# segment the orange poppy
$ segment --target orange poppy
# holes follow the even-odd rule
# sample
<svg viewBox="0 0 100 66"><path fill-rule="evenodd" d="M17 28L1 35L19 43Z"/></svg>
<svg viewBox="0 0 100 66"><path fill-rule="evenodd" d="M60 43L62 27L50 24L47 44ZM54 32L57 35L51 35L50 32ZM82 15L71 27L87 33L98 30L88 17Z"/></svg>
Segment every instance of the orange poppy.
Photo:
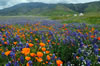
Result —
<svg viewBox="0 0 100 66"><path fill-rule="evenodd" d="M3 37L6 37L6 35L3 35Z"/></svg>
<svg viewBox="0 0 100 66"><path fill-rule="evenodd" d="M100 52L100 49L98 49L99 50Z"/></svg>
<svg viewBox="0 0 100 66"><path fill-rule="evenodd" d="M20 58L18 58L18 61L20 61Z"/></svg>
<svg viewBox="0 0 100 66"><path fill-rule="evenodd" d="M50 60L51 58L48 54L47 56L47 60Z"/></svg>
<svg viewBox="0 0 100 66"><path fill-rule="evenodd" d="M50 53L50 51L46 51L46 54Z"/></svg>
<svg viewBox="0 0 100 66"><path fill-rule="evenodd" d="M32 40L29 40L29 42L32 42Z"/></svg>
<svg viewBox="0 0 100 66"><path fill-rule="evenodd" d="M52 56L52 54L49 55Z"/></svg>
<svg viewBox="0 0 100 66"><path fill-rule="evenodd" d="M42 62L44 60L41 58L37 58L38 63L39 62Z"/></svg>
<svg viewBox="0 0 100 66"><path fill-rule="evenodd" d="M28 61L32 58L29 57L27 56L24 58Z"/></svg>
<svg viewBox="0 0 100 66"><path fill-rule="evenodd" d="M30 66L28 62L27 62L26 66Z"/></svg>
<svg viewBox="0 0 100 66"><path fill-rule="evenodd" d="M35 42L36 41L39 39L35 38Z"/></svg>
<svg viewBox="0 0 100 66"><path fill-rule="evenodd" d="M6 42L4 42L4 44L9 44Z"/></svg>
<svg viewBox="0 0 100 66"><path fill-rule="evenodd" d="M29 32L32 34L34 32Z"/></svg>
<svg viewBox="0 0 100 66"><path fill-rule="evenodd" d="M30 53L31 58L32 57L35 57L37 55L34 53Z"/></svg>
<svg viewBox="0 0 100 66"><path fill-rule="evenodd" d="M91 31L94 31L95 29L96 28L92 27Z"/></svg>
<svg viewBox="0 0 100 66"><path fill-rule="evenodd" d="M37 52L37 56L40 57L44 56L43 55L43 53L41 52Z"/></svg>
<svg viewBox="0 0 100 66"><path fill-rule="evenodd" d="M55 59L57 59L57 56L55 56Z"/></svg>
<svg viewBox="0 0 100 66"><path fill-rule="evenodd" d="M67 30L67 28L63 29L66 30Z"/></svg>
<svg viewBox="0 0 100 66"><path fill-rule="evenodd" d="M58 46L60 43L57 43Z"/></svg>
<svg viewBox="0 0 100 66"><path fill-rule="evenodd" d="M1 47L3 45L1 44L0 44Z"/></svg>
<svg viewBox="0 0 100 66"><path fill-rule="evenodd" d="M46 45L44 43L40 43L40 46L43 47Z"/></svg>
<svg viewBox="0 0 100 66"><path fill-rule="evenodd" d="M91 35L91 38L94 38L95 36L96 35Z"/></svg>
<svg viewBox="0 0 100 66"><path fill-rule="evenodd" d="M48 61L45 62L48 63Z"/></svg>
<svg viewBox="0 0 100 66"><path fill-rule="evenodd" d="M30 48L23 48L21 52L22 54L26 55L30 53Z"/></svg>
<svg viewBox="0 0 100 66"><path fill-rule="evenodd" d="M46 51L46 48L42 48L42 51Z"/></svg>
<svg viewBox="0 0 100 66"><path fill-rule="evenodd" d="M60 66L64 63L60 60L58 60L56 61L57 65L58 66Z"/></svg>
<svg viewBox="0 0 100 66"><path fill-rule="evenodd" d="M11 51L8 51L4 53L6 54L4 55L8 56L9 55Z"/></svg>
<svg viewBox="0 0 100 66"><path fill-rule="evenodd" d="M51 40L47 40L48 44L50 41Z"/></svg>
<svg viewBox="0 0 100 66"><path fill-rule="evenodd" d="M14 45L18 44L16 43L18 42L13 42Z"/></svg>
<svg viewBox="0 0 100 66"><path fill-rule="evenodd" d="M0 49L1 52L3 50L1 49Z"/></svg>
<svg viewBox="0 0 100 66"><path fill-rule="evenodd" d="M52 44L55 44L55 42L52 42Z"/></svg>
<svg viewBox="0 0 100 66"><path fill-rule="evenodd" d="M29 47L33 47L35 45L30 43L29 42Z"/></svg>
<svg viewBox="0 0 100 66"><path fill-rule="evenodd" d="M79 56L76 56L77 59L79 59Z"/></svg>
<svg viewBox="0 0 100 66"><path fill-rule="evenodd" d="M100 37L96 38L99 40L100 40Z"/></svg>
<svg viewBox="0 0 100 66"><path fill-rule="evenodd" d="M3 42L5 39L6 38L2 38Z"/></svg>

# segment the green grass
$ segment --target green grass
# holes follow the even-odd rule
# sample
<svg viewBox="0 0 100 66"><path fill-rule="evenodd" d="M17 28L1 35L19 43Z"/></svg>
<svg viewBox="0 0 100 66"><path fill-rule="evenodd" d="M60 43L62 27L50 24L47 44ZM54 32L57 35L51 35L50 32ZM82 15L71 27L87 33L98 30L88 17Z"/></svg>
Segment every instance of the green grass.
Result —
<svg viewBox="0 0 100 66"><path fill-rule="evenodd" d="M51 19L56 20L62 20L62 23L72 23L76 22L77 23L81 23L94 24L100 24L100 17L99 13L88 13L87 15L87 13L83 16L76 16L76 17L72 15L68 16L69 17L65 16L54 16L50 17Z"/></svg>
<svg viewBox="0 0 100 66"><path fill-rule="evenodd" d="M57 20L61 20L63 24L64 23L72 23L76 22L77 23L81 23L94 24L100 24L100 14L99 16L100 13L100 12L98 13L87 13L86 12L84 16L78 16L76 17L72 15L74 14L67 14L70 16L64 15L60 16L62 15L50 16L36 16L38 17L34 16L2 16L4 17L0 16L0 21L1 19L4 20L10 19L13 18L11 19L15 18L13 19L17 18L15 19L20 18L30 19L28 20L33 19L39 18L43 19L41 18L45 19ZM46 17L47 18L45 18L45 17Z"/></svg>
<svg viewBox="0 0 100 66"><path fill-rule="evenodd" d="M100 24L100 17L70 17L72 18L68 18L68 19L63 21L63 23L74 23L72 22L82 23L95 24Z"/></svg>

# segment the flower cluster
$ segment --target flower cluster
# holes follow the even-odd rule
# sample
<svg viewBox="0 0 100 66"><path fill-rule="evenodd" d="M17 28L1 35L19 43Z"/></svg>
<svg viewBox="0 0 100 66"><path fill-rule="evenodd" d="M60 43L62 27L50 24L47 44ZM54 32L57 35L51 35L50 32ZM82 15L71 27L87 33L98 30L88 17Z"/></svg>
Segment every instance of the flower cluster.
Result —
<svg viewBox="0 0 100 66"><path fill-rule="evenodd" d="M9 66L13 66L11 65L18 66L40 66L46 65L61 66L67 66L65 65L72 66L70 65L77 66L84 65L88 66L95 65L99 65L100 63L100 44L99 46L100 40L100 33L94 25L94 27L90 25L82 24L73 23L69 24L57 24L43 23L37 22L36 24L32 24L16 25L0 25L0 53L1 57L0 59L5 58L5 62L4 60L0 60L4 62L0 64L2 64Z"/></svg>

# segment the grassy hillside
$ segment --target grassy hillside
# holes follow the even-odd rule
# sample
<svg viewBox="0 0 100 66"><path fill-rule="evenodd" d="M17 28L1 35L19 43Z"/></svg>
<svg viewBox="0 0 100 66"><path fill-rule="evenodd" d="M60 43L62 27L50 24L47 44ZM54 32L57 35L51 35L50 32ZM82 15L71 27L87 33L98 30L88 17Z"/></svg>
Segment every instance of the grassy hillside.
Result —
<svg viewBox="0 0 100 66"><path fill-rule="evenodd" d="M88 6L85 10L86 13L91 13L95 12L93 13L100 12L100 2L96 2L88 4Z"/></svg>
<svg viewBox="0 0 100 66"><path fill-rule="evenodd" d="M3 16L10 16L8 15L12 16L23 15L28 15L41 16L39 15L48 16L57 16L61 15L59 16L65 15L77 13L91 13L100 12L100 1L95 2L81 4L51 4L39 3L35 2L37 3L26 3L18 4L12 7L1 10L0 11L0 15Z"/></svg>
<svg viewBox="0 0 100 66"><path fill-rule="evenodd" d="M96 13L94 14L90 15L92 14L87 14L83 16L81 16L73 17L75 16L67 17L67 19L63 20L63 23L71 23L75 22L78 23L82 23L95 24L100 24L100 15L96 15ZM99 12L99 14L100 14L100 13Z"/></svg>
<svg viewBox="0 0 100 66"><path fill-rule="evenodd" d="M42 15L46 15L44 16L49 15L47 16L52 15L63 15L75 13L76 12L68 8L61 4L51 4L37 3L25 3L23 4L19 4L14 6L10 8L7 8L0 11L0 15L5 16L6 15L7 16L12 15L10 16L21 15L39 15L37 16Z"/></svg>

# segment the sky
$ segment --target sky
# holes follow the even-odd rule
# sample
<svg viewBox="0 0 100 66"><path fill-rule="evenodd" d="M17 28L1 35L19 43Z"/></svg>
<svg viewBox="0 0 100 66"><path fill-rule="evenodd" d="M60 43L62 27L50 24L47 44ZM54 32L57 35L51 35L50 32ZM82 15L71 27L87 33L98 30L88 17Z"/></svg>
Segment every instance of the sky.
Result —
<svg viewBox="0 0 100 66"><path fill-rule="evenodd" d="M83 3L95 1L100 1L98 0L0 0L0 9L2 9L13 6L20 3L24 3L33 2L37 2L50 3Z"/></svg>

